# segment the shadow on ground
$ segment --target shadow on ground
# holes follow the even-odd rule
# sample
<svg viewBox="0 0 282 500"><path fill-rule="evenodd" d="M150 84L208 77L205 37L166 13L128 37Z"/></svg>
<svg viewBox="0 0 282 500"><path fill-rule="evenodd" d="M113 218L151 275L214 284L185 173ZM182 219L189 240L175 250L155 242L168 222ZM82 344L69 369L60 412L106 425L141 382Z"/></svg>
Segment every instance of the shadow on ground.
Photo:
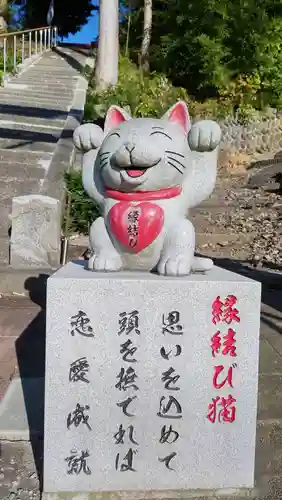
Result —
<svg viewBox="0 0 282 500"><path fill-rule="evenodd" d="M253 170L251 169L261 168L277 163L281 163L282 161L282 150L274 154L272 158L261 160L256 161L251 163L247 168L247 170Z"/></svg>
<svg viewBox="0 0 282 500"><path fill-rule="evenodd" d="M46 287L48 276L43 274L36 278L33 277L26 280L25 287L29 294L31 300L36 304L40 306L41 310L35 318L16 341L16 349L20 374L21 379L32 378L42 378L44 381L45 371L45 338L46 316ZM230 259L215 258L215 264L221 267L253 279L262 283L262 303L272 309L270 312L267 308L263 308L261 315L261 321L280 334L282 334L282 327L279 326L282 320L282 274L252 268L241 261L237 261ZM31 436L31 442L37 470L41 486L42 488L43 458L43 434L39 440L38 437ZM34 428L35 422L33 394L25 392L25 384L23 384L24 395L25 399L28 420L30 428ZM35 394L38 401L38 406L44 407L44 383L41 383L39 391ZM41 430L44 428L44 418L42 415ZM30 387L27 383L26 388Z"/></svg>
<svg viewBox="0 0 282 500"><path fill-rule="evenodd" d="M261 313L261 321L270 328L279 334L282 334L282 272L274 272L274 270L267 270L254 268L243 262L238 260L216 258L214 261L216 265L247 277L254 280L261 282L262 286L262 304L267 307L262 308Z"/></svg>
<svg viewBox="0 0 282 500"><path fill-rule="evenodd" d="M6 104L0 104L0 114L11 116L20 116L25 117L27 116L36 118L49 119L55 119L66 120L68 116L79 117L81 116L81 109L72 108L69 112L64 110L59 109L53 109L41 107L36 107L20 105Z"/></svg>
<svg viewBox="0 0 282 500"><path fill-rule="evenodd" d="M66 60L66 61L70 66L76 70L81 73L84 71L85 66L85 62L84 60L80 61L79 58L74 57L69 53L67 53L59 47L53 47L53 49L52 50ZM77 52L77 54L86 55L81 52L82 51L76 51L73 53Z"/></svg>
<svg viewBox="0 0 282 500"><path fill-rule="evenodd" d="M25 287L29 294L31 300L36 304L40 306L41 310L19 337L16 342L16 351L20 375L22 381L24 397L29 428L38 430L40 434L31 434L31 443L33 451L34 459L41 487L42 489L43 463L43 440L44 418L44 388L45 366L45 341L46 319L46 287L48 275L43 274L36 278L33 277L26 280ZM35 384L34 387L28 383L29 379L39 379L39 383ZM38 411L42 421L38 423Z"/></svg>
<svg viewBox="0 0 282 500"><path fill-rule="evenodd" d="M7 129L0 127L0 139L13 140L18 140L19 142L11 144L7 143L5 149L9 150L12 149L16 149L23 145L41 143L45 143L56 144L60 138L68 139L72 139L73 131L71 130L65 130L57 132L50 133L46 132L40 132L23 130Z"/></svg>

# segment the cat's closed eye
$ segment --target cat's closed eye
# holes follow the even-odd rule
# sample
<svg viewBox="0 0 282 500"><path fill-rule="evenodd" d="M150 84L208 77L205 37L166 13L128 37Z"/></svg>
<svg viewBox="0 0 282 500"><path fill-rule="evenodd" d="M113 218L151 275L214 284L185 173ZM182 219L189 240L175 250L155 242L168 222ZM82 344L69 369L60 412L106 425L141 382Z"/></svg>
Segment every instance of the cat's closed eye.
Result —
<svg viewBox="0 0 282 500"><path fill-rule="evenodd" d="M162 131L152 131L154 132L150 133L150 136L157 134L159 134L163 135L167 137L171 140L173 139L169 136L169 135Z"/></svg>
<svg viewBox="0 0 282 500"><path fill-rule="evenodd" d="M120 138L120 134L117 132L114 132L108 136L111 137L116 136Z"/></svg>

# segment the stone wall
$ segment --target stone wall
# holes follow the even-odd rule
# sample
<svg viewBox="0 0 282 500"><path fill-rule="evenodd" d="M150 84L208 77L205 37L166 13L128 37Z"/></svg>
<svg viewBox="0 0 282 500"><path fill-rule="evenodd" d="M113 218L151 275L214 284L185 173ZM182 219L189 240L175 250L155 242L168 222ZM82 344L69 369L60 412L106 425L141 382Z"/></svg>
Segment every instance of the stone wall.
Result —
<svg viewBox="0 0 282 500"><path fill-rule="evenodd" d="M272 152L275 153L282 150L282 118L277 115L261 121L254 121L244 125L240 124L237 120L219 122L222 130L222 150L227 150L231 152L237 152L249 154Z"/></svg>

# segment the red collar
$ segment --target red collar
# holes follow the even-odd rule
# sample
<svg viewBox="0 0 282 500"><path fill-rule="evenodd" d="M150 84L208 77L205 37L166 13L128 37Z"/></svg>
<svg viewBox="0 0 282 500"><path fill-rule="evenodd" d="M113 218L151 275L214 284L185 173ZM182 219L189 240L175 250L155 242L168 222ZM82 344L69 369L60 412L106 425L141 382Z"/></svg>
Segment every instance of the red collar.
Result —
<svg viewBox="0 0 282 500"><path fill-rule="evenodd" d="M180 195L182 190L180 186L174 186L176 187L162 189L154 191L147 191L123 192L119 191L105 187L105 194L110 198L121 201L143 201L163 199L169 199Z"/></svg>

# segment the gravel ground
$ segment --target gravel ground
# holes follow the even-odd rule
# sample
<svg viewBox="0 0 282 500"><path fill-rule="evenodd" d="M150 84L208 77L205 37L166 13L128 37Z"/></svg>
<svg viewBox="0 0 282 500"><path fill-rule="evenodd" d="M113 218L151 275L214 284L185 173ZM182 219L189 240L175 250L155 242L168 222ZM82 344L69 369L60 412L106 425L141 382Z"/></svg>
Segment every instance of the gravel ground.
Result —
<svg viewBox="0 0 282 500"><path fill-rule="evenodd" d="M211 210L195 210L197 221L196 227L199 232L204 225L204 232L226 235L226 238L220 238L213 243L208 243L208 234L206 244L202 245L200 249L206 248L215 256L216 252L224 247L224 254L232 258L246 261L257 267L266 267L282 269L282 194L275 192L268 192L262 189L246 189L246 176L232 179L225 176L218 181L217 192L219 197L224 198L225 206L215 204ZM238 236L238 242L234 245L234 236Z"/></svg>
<svg viewBox="0 0 282 500"><path fill-rule="evenodd" d="M38 476L34 462L33 454L30 443L18 442L1 442L0 471L0 496L1 500L40 500L40 492Z"/></svg>
<svg viewBox="0 0 282 500"><path fill-rule="evenodd" d="M229 231L232 233L256 233L250 240L248 244L242 246L242 250L247 251L247 259L255 265L265 265L272 264L278 267L282 267L282 199L281 195L245 189L238 193L231 191L228 196L238 203L238 207L230 213L222 213L215 222L216 226L220 227L221 231Z"/></svg>

